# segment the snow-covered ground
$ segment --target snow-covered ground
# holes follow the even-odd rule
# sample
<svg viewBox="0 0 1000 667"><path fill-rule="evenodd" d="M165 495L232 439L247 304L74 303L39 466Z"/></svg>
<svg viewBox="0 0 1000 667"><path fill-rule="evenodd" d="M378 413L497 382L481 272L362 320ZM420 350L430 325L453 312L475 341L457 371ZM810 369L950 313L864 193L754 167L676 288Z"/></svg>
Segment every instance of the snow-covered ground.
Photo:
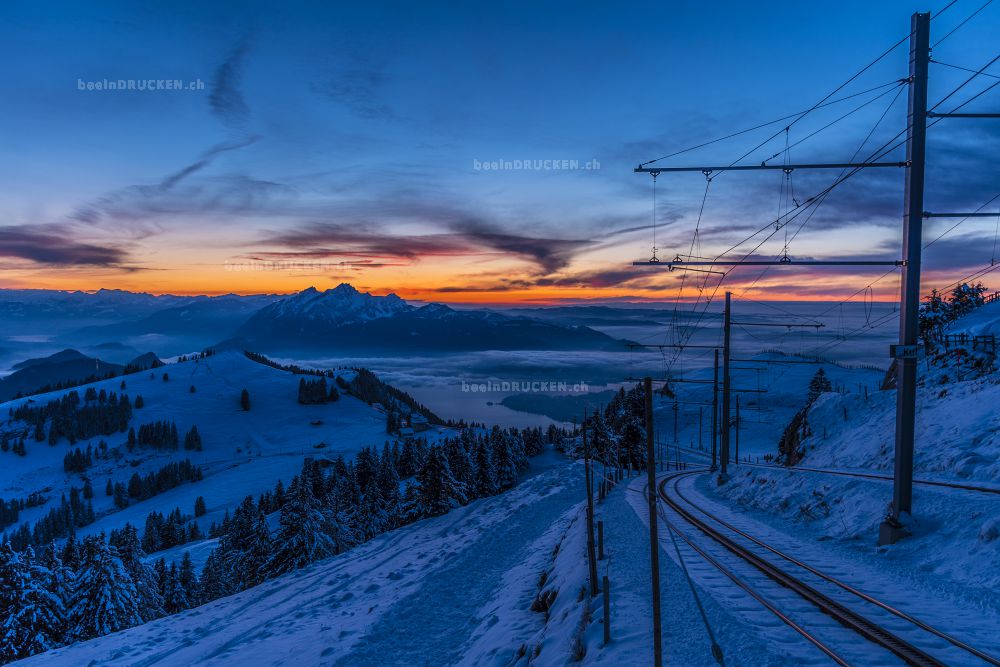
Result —
<svg viewBox="0 0 1000 667"><path fill-rule="evenodd" d="M542 623L543 615L529 610L537 590L537 581L583 500L582 466L552 452L532 460L533 470L515 489L496 497L475 502L439 518L425 520L381 536L349 552L233 596L129 630L36 656L17 664L54 666L94 664L111 665L339 665L510 664L521 646ZM554 643L542 651L565 656L568 648Z"/></svg>
<svg viewBox="0 0 1000 667"><path fill-rule="evenodd" d="M100 436L70 446L64 437L54 446L27 439L28 456L22 457L10 452L0 453L0 497L8 500L41 490L50 500L46 505L22 511L19 523L32 522L59 504L60 496L72 486L83 488L83 476L64 472L63 457L69 451L106 441L109 447L120 447L124 458L119 461L95 459L95 465L84 473L90 479L95 493L93 502L98 521L78 531L82 534L106 532L130 522L141 530L147 515L154 510L166 513L177 506L186 514L192 514L196 497L205 497L208 513L198 520L203 532L246 497L272 489L280 478L286 485L301 469L304 457L345 455L348 459L365 446L381 447L387 439L384 413L343 392L339 401L322 405L300 405L296 399L300 376L248 360L242 353L229 351L195 361L188 361L76 388L81 397L88 387L121 393L120 384L124 379L130 400L142 395L145 406L133 411L132 426L166 419L176 422L181 439L192 426L197 426L203 442L203 451L126 450L126 433ZM127 483L133 473L147 474L170 462L189 459L204 470L204 480L182 485L144 501L134 501L125 510L118 510L105 492L106 481ZM0 413L5 419L9 409L29 400L41 405L67 392L61 391L0 404ZM242 388L248 389L252 409L243 412L239 402ZM440 436L440 428L426 433L432 440ZM0 431L12 427L0 423ZM205 550L196 548L193 556Z"/></svg>
<svg viewBox="0 0 1000 667"><path fill-rule="evenodd" d="M887 512L892 482L745 466L735 468L733 480L719 490L724 497L807 539L826 541L830 548L843 550L844 557L875 561L904 574L917 588L926 587L990 610L997 609L994 592L1000 584L1000 495L919 485L914 486L913 515L909 527L913 536L889 547L875 548L876 528ZM1000 417L995 410L1000 401L1000 376L988 365L976 365L979 356L952 353L921 360L919 369L923 382L918 391L915 477L995 487L1000 480ZM895 415L895 391L882 391L871 393L823 394L808 415L810 436L804 440L805 454L801 467L852 470L892 475ZM1000 304L994 301L955 323L950 332L996 330L1000 321Z"/></svg>
<svg viewBox="0 0 1000 667"><path fill-rule="evenodd" d="M605 529L606 553L598 572L610 578L612 642L604 644L602 600L587 593L582 465L550 453L532 461L532 472L511 491L383 535L345 554L178 615L32 658L25 665L209 665L244 664L349 665L634 665L649 664L651 631L648 528L644 477L623 481L596 509ZM718 487L705 475L684 481L685 493L728 521L862 589L996 654L1000 650L993 630L999 626L1000 498L978 492L916 486L912 538L879 549L874 540L892 490L889 482L737 464L728 483ZM215 424L197 422L205 443L206 480L169 493L191 493L182 500L157 496L154 508L184 504L203 494L215 512L240 500L259 479L263 491L278 477L291 477L321 438L328 451L349 453L384 440L384 416L352 398L325 406L299 406L295 400L296 378L253 363L236 354L170 367L171 382L142 375L128 379L130 395L142 393L148 407L137 412L140 421L174 418L182 432L207 410L222 415ZM825 657L682 543L676 549L663 522L659 524L666 663L687 666L714 665L709 627L729 665L828 664ZM920 364L925 380L918 397L917 477L988 484L1000 484L997 373L950 357ZM838 391L822 395L811 410L802 466L891 473L895 394L879 390L881 372L828 364L822 367ZM734 386L751 391L741 393L740 455L755 463L776 449L787 421L804 405L814 364L734 362ZM656 397L656 434L669 456L705 463L711 385L678 383L677 435L674 439L674 400ZM867 656L865 645L816 610L805 618L824 626L858 664L892 664L886 655ZM47 472L4 472L26 493L35 484L63 480L61 444ZM1000 303L981 309L953 330L987 330L1000 320ZM247 385L253 402L283 409L241 413L237 395ZM91 529L120 524L131 509L104 518ZM711 368L688 372L687 379L710 379ZM29 460L48 446L29 443ZM783 360L775 355L757 355L755 359Z"/></svg>

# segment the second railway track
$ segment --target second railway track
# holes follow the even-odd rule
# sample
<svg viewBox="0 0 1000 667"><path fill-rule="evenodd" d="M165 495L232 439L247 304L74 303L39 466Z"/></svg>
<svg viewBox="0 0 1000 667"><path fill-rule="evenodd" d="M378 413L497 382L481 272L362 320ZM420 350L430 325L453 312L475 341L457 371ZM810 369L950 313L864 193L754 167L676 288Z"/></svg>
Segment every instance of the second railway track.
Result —
<svg viewBox="0 0 1000 667"><path fill-rule="evenodd" d="M921 666L959 664L1000 666L1000 660L914 617L787 554L693 503L678 487L680 481L702 471L686 471L669 475L660 481L658 492L665 505L685 522L769 579L792 592L864 639L890 652L906 664ZM826 642L819 639L801 623L797 622L732 572L681 531L677 531L678 535L704 558L838 664L845 665L852 664ZM906 631L890 631L881 623L860 612L853 603L847 604L820 587L834 586L834 594L846 593L850 599L901 622ZM912 641L920 641L912 634L933 638L933 643L946 643L945 651L917 647ZM789 566L820 580L820 584L805 582L801 576L788 572ZM957 662L956 654L962 656L961 662ZM778 558L782 567L771 559ZM750 542L753 546L748 546L740 541Z"/></svg>

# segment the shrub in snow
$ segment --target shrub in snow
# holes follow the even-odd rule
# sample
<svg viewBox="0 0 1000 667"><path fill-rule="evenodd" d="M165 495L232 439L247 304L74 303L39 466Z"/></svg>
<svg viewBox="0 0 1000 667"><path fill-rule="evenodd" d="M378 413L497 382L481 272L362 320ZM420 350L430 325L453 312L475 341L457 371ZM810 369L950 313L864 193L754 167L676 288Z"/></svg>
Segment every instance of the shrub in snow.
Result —
<svg viewBox="0 0 1000 667"><path fill-rule="evenodd" d="M983 524L980 529L978 537L981 542L991 542L1000 537L1000 520L996 519L991 519Z"/></svg>

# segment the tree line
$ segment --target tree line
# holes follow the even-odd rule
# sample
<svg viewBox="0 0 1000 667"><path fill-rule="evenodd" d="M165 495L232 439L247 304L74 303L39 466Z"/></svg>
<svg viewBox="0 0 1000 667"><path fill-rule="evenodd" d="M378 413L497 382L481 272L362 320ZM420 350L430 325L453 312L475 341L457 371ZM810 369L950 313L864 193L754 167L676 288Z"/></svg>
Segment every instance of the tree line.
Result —
<svg viewBox="0 0 1000 667"><path fill-rule="evenodd" d="M71 532L61 549L51 542L37 556L30 544L16 545L12 539L0 545L0 608L9 610L7 623L0 629L0 661L14 660L70 643L108 634L252 587L270 579L348 550L384 532L427 517L438 516L478 498L491 496L513 487L530 458L566 434L559 430L493 428L487 431L468 429L434 444L420 441L363 449L354 460L307 460L287 488L279 481L273 491L247 498L210 533L219 540L198 574L186 553L179 565L160 559L152 568L144 562L147 553L173 540L183 544L177 528L188 519L178 509L166 516L154 513L148 518L142 541L133 525L127 525L106 539L103 534L86 537L79 545ZM265 517L276 511L279 515L277 534L272 535ZM194 512L204 514L204 499L199 499Z"/></svg>
<svg viewBox="0 0 1000 667"><path fill-rule="evenodd" d="M103 390L91 399L81 399L78 391L72 391L41 406L26 402L9 411L10 419L23 421L34 428L35 440L40 442L46 440L44 425L49 422L48 444L55 445L65 436L71 444L101 435L108 436L118 432L125 432L132 415L132 405L126 393L119 396L114 392L107 393Z"/></svg>
<svg viewBox="0 0 1000 667"><path fill-rule="evenodd" d="M619 467L624 469L643 470L646 466L646 445L645 402L643 386L639 385L626 391L623 387L617 393L602 410L597 410L583 419L583 425L587 428L589 456L609 467ZM574 441L574 446L582 446L582 440L579 444Z"/></svg>
<svg viewBox="0 0 1000 667"><path fill-rule="evenodd" d="M927 347L940 340L947 325L981 306L985 303L985 293L989 290L980 282L971 284L963 282L952 289L950 293L944 294L935 289L922 301L918 313L918 325L921 338Z"/></svg>

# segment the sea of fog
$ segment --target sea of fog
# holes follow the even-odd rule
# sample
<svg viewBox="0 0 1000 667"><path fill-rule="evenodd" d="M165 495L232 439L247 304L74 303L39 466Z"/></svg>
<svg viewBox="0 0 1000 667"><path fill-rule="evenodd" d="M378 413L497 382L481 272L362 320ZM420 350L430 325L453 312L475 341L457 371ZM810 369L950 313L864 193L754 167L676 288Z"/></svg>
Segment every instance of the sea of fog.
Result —
<svg viewBox="0 0 1000 667"><path fill-rule="evenodd" d="M521 388L528 384L530 393L557 395L596 393L632 384L630 379L648 375L654 378L675 377L713 366L713 349L695 347L722 345L722 304L714 304L707 310L665 309L659 322L634 326L593 326L607 335L647 345L687 345L683 351L672 348L642 348L617 352L569 351L494 351L421 356L414 355L288 359L297 363L319 367L362 366L374 370L391 383L408 392L443 417L510 426L548 425L552 418L510 409L500 404L506 396L525 393ZM737 359L775 351L857 365L889 366L888 349L899 333L895 304L768 303L743 301L733 304L732 355ZM581 401L580 406L596 407L601 401Z"/></svg>
<svg viewBox="0 0 1000 667"><path fill-rule="evenodd" d="M687 345L684 350L668 347L627 349L623 344L622 351L493 351L427 355L399 354L376 356L303 356L281 360L321 368L363 366L371 369L412 395L443 417L510 426L546 425L553 422L549 417L511 409L500 404L506 397L526 393L549 396L605 393L599 396L587 396L573 404L575 410L596 407L607 399L607 391L634 382L629 379L648 375L654 378L677 377L712 365L713 350L703 346L716 346L722 343L721 298L708 308L643 306L641 323L626 326L628 317L603 316L599 321L616 325L589 325L613 337L647 345ZM888 367L888 347L897 337L898 318L893 304L756 302L736 299L733 305L732 345L734 358L746 358L769 350L853 364ZM0 375L10 372L12 365L31 356L40 357L74 345L68 338L49 341L46 336L9 335L0 341ZM111 343L83 350L88 354L121 363L141 352L152 351L162 355L163 337L147 336L126 346ZM536 407L522 397L516 401L519 408ZM120 347L119 359L108 357Z"/></svg>

